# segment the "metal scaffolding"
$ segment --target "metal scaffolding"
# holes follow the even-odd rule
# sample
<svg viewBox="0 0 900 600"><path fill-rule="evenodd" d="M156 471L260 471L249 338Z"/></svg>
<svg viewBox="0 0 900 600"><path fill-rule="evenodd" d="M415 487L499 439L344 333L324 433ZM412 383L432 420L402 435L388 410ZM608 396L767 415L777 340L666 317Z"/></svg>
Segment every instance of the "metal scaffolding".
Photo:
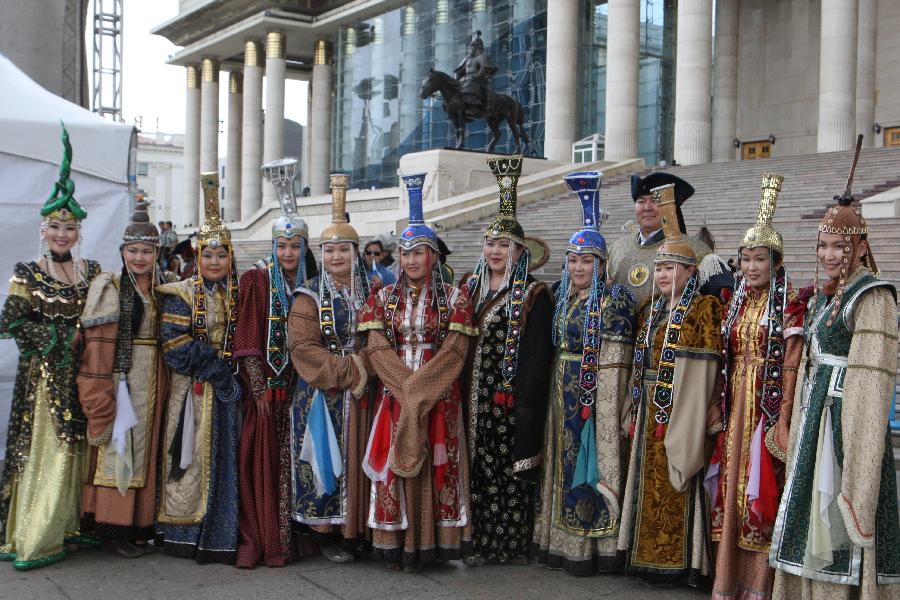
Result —
<svg viewBox="0 0 900 600"><path fill-rule="evenodd" d="M92 108L94 112L118 122L123 122L122 103L123 0L94 0L93 41L93 91Z"/></svg>

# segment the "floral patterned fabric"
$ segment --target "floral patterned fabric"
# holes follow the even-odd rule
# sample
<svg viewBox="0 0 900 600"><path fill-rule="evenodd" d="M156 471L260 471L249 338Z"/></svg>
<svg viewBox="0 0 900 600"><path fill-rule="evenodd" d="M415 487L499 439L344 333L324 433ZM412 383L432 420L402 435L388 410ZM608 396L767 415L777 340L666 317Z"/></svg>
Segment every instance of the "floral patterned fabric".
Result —
<svg viewBox="0 0 900 600"><path fill-rule="evenodd" d="M546 411L551 354L552 302L546 286L529 279L525 297L518 351L517 371L512 406L501 405L494 396L503 380L501 373L504 362L509 316L508 290L498 293L480 308L477 321L481 334L471 355L472 365L469 392L469 414L468 433L471 459L472 553L490 562L506 562L525 556L530 546L536 490L533 482L537 480L542 457L540 443Z"/></svg>

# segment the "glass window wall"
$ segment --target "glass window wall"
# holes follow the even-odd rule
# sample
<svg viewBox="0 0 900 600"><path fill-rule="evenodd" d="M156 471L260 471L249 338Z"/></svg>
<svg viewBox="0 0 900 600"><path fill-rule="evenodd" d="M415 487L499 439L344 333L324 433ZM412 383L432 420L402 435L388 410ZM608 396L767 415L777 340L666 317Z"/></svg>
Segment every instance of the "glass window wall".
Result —
<svg viewBox="0 0 900 600"><path fill-rule="evenodd" d="M350 174L352 188L387 187L397 185L398 158L407 152L455 146L455 132L444 111L442 98L420 99L420 85L431 68L451 74L465 59L473 32L481 30L486 49L497 71L491 82L495 92L510 94L524 106L526 130L532 141L527 153L538 156L543 154L546 38L546 0L417 0L404 7L340 30L335 45L335 96L333 158L335 170ZM481 120L468 124L466 148L483 150L488 144L489 131L485 122ZM510 153L514 148L508 129L502 126L503 135L495 150Z"/></svg>

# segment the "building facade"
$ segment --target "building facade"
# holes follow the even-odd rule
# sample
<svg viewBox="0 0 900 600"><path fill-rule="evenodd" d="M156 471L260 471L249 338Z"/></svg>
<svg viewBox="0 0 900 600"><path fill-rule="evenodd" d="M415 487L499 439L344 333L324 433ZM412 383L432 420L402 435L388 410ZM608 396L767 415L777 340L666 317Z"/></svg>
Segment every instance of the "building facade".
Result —
<svg viewBox="0 0 900 600"><path fill-rule="evenodd" d="M184 219L189 217L181 212L184 193L183 185L184 181L183 172L184 165L183 136L179 134L156 133L138 134L136 161L136 182L139 193L143 193L149 204L149 213L152 222L172 221L174 226L180 228L190 223L197 225L197 220L189 221Z"/></svg>
<svg viewBox="0 0 900 600"><path fill-rule="evenodd" d="M420 86L430 69L451 73L465 57L473 31L480 31L496 71L492 81L495 92L510 94L524 106L529 154L571 162L573 142L600 134L608 161L643 157L648 164L673 163L688 164L843 150L852 147L857 133L863 133L865 146L900 144L900 3L889 0L442 0L294 1L182 0L179 14L153 31L183 47L170 61L186 67L188 92L185 173L216 165L219 71L228 71L229 114L225 118L233 164L227 171L245 176L240 187L228 185L225 205L239 206L241 219L271 201L258 178L258 164L284 154L284 138L259 115L283 113L285 77L310 81L306 154L301 171L313 194L326 194L329 171L349 172L352 187L364 189L396 186L399 157L410 152L453 145L454 135L439 98L420 98ZM487 126L479 120L469 125L467 147L477 149L487 145ZM187 193L188 212L199 210L196 194ZM498 151L512 150L506 129ZM266 106L260 103L265 84Z"/></svg>

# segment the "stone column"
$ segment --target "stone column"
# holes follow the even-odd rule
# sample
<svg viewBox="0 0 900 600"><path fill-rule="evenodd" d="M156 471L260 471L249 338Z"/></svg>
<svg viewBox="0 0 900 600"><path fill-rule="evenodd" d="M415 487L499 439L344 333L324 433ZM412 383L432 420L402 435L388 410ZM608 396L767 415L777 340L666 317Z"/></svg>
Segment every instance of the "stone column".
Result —
<svg viewBox="0 0 900 600"><path fill-rule="evenodd" d="M434 70L452 74L452 70L458 65L453 61L460 49L453 47L453 30L449 15L450 9L449 0L435 0L434 11ZM468 51L468 39L465 50ZM486 32L482 32L483 39ZM471 36L476 32L472 31Z"/></svg>
<svg viewBox="0 0 900 600"><path fill-rule="evenodd" d="M225 194L224 205L226 221L239 221L241 217L241 182L242 178L241 161L242 112L243 96L242 84L243 76L241 72L231 71L229 75L229 86L227 128L227 141L225 175Z"/></svg>
<svg viewBox="0 0 900 600"><path fill-rule="evenodd" d="M301 159L300 180L301 190L310 186L311 156L312 152L311 135L312 109L312 90L311 81L307 81L307 92L306 96L307 102L306 113L307 111L306 125L303 132L301 144Z"/></svg>
<svg viewBox="0 0 900 600"><path fill-rule="evenodd" d="M262 177L260 169L262 162L262 137L263 120L262 115L263 51L262 42L255 40L246 40L244 51L243 96L242 119L241 150L241 190L240 219L244 221L250 218L261 205L262 199Z"/></svg>
<svg viewBox="0 0 900 600"><path fill-rule="evenodd" d="M329 193L329 177L331 166L331 125L332 103L332 83L331 46L327 41L322 39L316 41L311 85L312 105L310 125L311 152L310 163L310 182L311 194L315 195Z"/></svg>
<svg viewBox="0 0 900 600"><path fill-rule="evenodd" d="M821 0L821 15L819 89L818 101L819 106L817 152L832 152L852 149L854 143L856 108L856 97L858 0Z"/></svg>
<svg viewBox="0 0 900 600"><path fill-rule="evenodd" d="M201 103L201 142L200 163L201 171L210 172L218 170L219 101L219 61L209 58L204 58L202 62Z"/></svg>
<svg viewBox="0 0 900 600"><path fill-rule="evenodd" d="M286 62L285 58L286 44L286 37L284 33L272 31L267 34L266 43L266 92L263 155L263 163L284 157L284 113ZM277 200L274 187L266 184L263 188L263 200L266 205L273 203Z"/></svg>
<svg viewBox="0 0 900 600"><path fill-rule="evenodd" d="M487 9L487 0L473 0L471 9L472 13L472 32L479 30L483 32L483 36L490 34L491 24L491 16Z"/></svg>
<svg viewBox="0 0 900 600"><path fill-rule="evenodd" d="M577 105L577 92L573 82L577 80L578 0L555 0L547 3L547 37L546 48L547 59L546 80L544 156L548 159L567 163L571 162L572 144L576 141Z"/></svg>
<svg viewBox="0 0 900 600"><path fill-rule="evenodd" d="M417 50L418 42L416 12L413 7L408 6L403 9L403 18L401 30L400 94L399 103L399 120L401 136L401 140L407 139L414 131L418 123L417 109L421 102L417 95L421 78L418 75L418 54ZM479 7L473 2L473 11ZM473 14L473 27L475 23L475 18Z"/></svg>
<svg viewBox="0 0 900 600"><path fill-rule="evenodd" d="M873 147L875 139L873 128L875 119L875 60L876 26L878 7L878 0L859 0L858 17L857 64L856 101L856 133L864 135L863 142L863 147Z"/></svg>
<svg viewBox="0 0 900 600"><path fill-rule="evenodd" d="M679 0L677 10L677 31L675 101L674 158L681 165L709 163L711 129L710 86L712 30L712 0Z"/></svg>
<svg viewBox="0 0 900 600"><path fill-rule="evenodd" d="M735 150L733 142L736 136L737 110L738 39L738 0L716 0L715 37L715 63L712 114L712 162L730 161L735 159Z"/></svg>
<svg viewBox="0 0 900 600"><path fill-rule="evenodd" d="M607 68L606 79L605 159L616 161L638 157L638 91L640 59L639 55L640 41L640 0L610 0L608 10Z"/></svg>
<svg viewBox="0 0 900 600"><path fill-rule="evenodd" d="M184 147L184 201L179 216L181 226L199 226L198 218L201 193L200 188L200 141L201 125L200 121L201 107L200 68L196 65L186 65L186 72L187 77L185 130Z"/></svg>

